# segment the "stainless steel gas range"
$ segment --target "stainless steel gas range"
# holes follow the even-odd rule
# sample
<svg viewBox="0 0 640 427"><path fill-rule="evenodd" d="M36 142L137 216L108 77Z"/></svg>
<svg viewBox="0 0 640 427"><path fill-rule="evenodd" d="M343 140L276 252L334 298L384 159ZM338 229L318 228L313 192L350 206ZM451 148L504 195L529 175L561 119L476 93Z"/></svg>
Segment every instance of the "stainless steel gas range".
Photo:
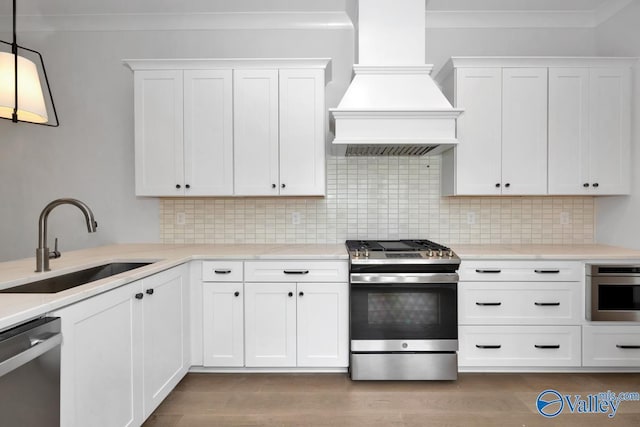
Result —
<svg viewBox="0 0 640 427"><path fill-rule="evenodd" d="M367 241L349 239L346 243L350 257L350 375L353 380L455 380L457 376L458 326L457 321L457 287L460 259L451 249L427 240Z"/></svg>

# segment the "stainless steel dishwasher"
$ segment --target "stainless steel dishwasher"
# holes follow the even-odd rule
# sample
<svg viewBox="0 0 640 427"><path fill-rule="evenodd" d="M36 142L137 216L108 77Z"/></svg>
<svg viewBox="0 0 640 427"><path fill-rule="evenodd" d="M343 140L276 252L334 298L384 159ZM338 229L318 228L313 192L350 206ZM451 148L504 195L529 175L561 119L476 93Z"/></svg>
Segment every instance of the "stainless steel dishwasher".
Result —
<svg viewBox="0 0 640 427"><path fill-rule="evenodd" d="M0 424L4 426L39 427L60 426L60 346L61 342L60 319L44 317L18 326L0 333Z"/></svg>

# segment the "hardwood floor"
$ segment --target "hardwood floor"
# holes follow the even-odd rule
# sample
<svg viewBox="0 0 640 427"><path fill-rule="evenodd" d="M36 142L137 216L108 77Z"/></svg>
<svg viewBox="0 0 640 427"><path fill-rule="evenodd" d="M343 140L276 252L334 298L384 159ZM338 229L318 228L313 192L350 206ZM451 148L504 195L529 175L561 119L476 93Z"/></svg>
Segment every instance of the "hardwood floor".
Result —
<svg viewBox="0 0 640 427"><path fill-rule="evenodd" d="M536 411L536 399L539 393L547 389L554 389L563 394L584 396L610 390L614 392L640 392L640 374L461 374L456 382L351 382L345 374L189 374L148 419L144 427L195 426L389 426L393 427L444 426L640 426L640 402L622 402L614 419L602 414L571 414L567 408L553 420L545 418Z"/></svg>

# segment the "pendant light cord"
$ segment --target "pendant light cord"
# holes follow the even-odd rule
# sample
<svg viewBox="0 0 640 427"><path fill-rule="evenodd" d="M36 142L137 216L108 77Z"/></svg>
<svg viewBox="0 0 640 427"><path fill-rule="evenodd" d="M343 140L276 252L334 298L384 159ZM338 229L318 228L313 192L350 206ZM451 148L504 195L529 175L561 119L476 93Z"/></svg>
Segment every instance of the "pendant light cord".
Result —
<svg viewBox="0 0 640 427"><path fill-rule="evenodd" d="M16 30L16 1L18 0L13 0L13 31L12 48L12 52L14 56L14 107L12 115L12 121L17 124L18 120L18 57L17 35Z"/></svg>

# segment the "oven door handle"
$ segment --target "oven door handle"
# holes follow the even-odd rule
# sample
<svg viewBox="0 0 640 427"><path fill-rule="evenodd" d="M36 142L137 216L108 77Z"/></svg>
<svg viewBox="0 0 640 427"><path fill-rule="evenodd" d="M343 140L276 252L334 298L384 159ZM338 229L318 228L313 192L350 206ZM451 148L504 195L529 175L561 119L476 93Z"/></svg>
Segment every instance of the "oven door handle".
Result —
<svg viewBox="0 0 640 427"><path fill-rule="evenodd" d="M380 273L373 274L367 273L352 273L350 276L350 284L355 285L385 284L392 285L417 284L454 284L458 282L459 277L457 273L396 273L392 274Z"/></svg>

